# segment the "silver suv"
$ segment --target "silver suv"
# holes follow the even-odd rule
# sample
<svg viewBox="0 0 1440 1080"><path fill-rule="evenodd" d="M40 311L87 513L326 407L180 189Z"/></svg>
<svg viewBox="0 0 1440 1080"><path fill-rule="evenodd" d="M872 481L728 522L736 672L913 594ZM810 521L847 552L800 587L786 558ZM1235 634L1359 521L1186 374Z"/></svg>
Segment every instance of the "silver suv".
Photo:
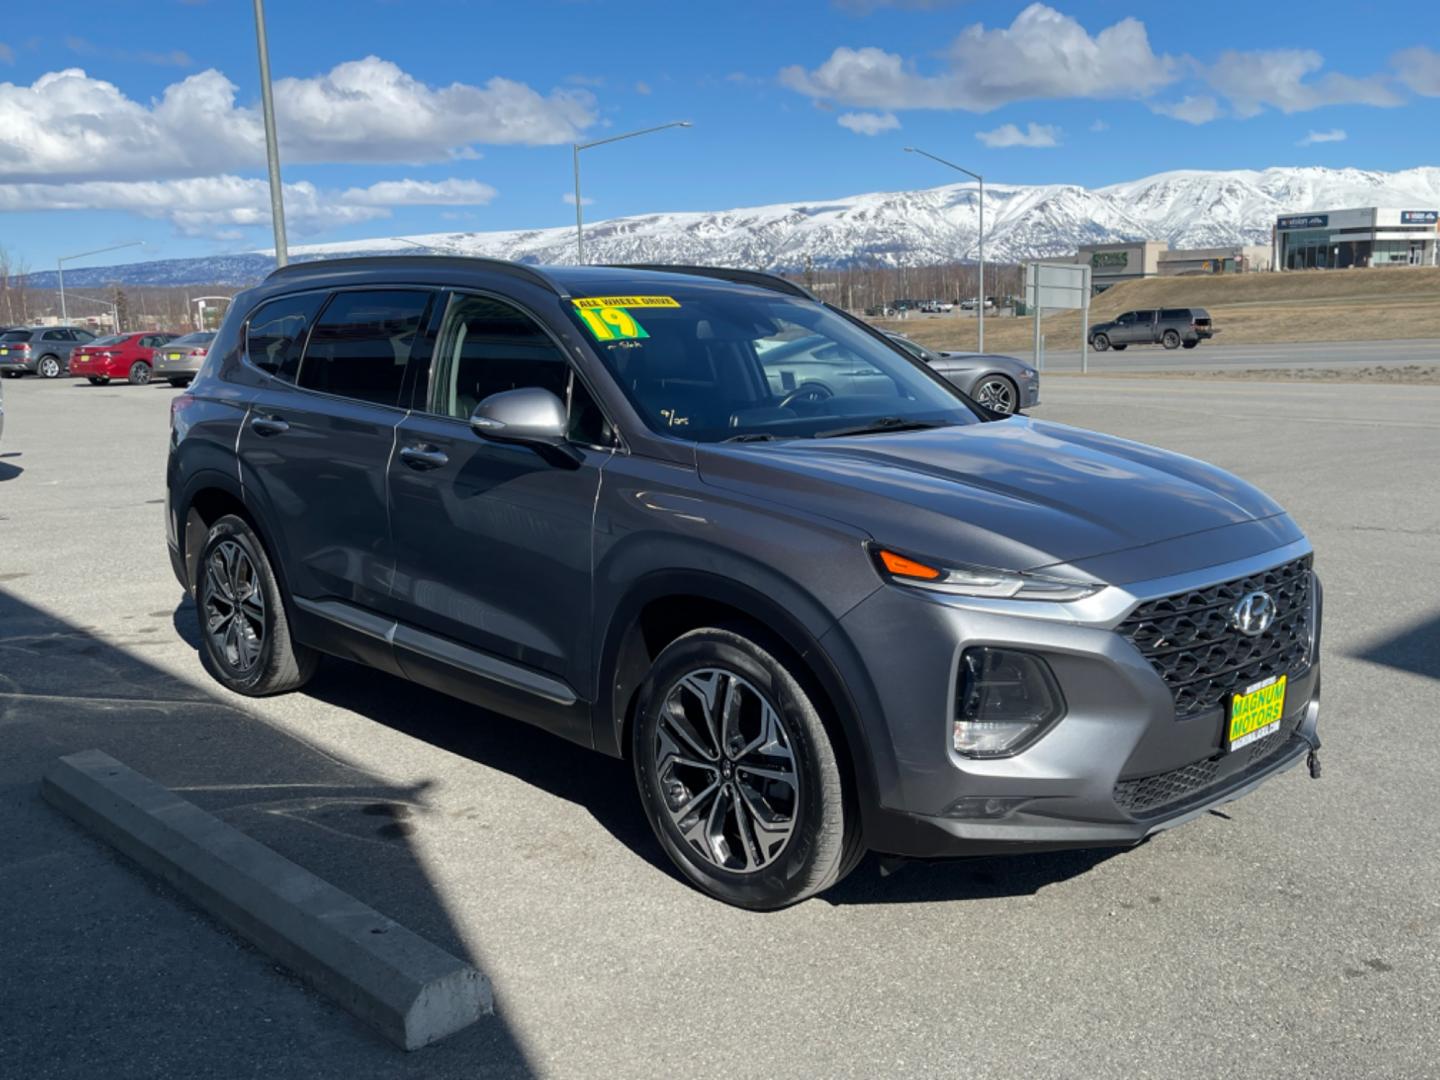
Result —
<svg viewBox="0 0 1440 1080"><path fill-rule="evenodd" d="M77 348L95 341L96 336L87 330L78 327L59 326L10 329L0 335L0 372L6 375L37 374L45 378L57 378L68 372L71 353Z"/></svg>
<svg viewBox="0 0 1440 1080"><path fill-rule="evenodd" d="M490 260L414 256L293 264L235 300L194 384L173 402L167 514L170 560L197 607L205 665L229 689L258 696L301 688L325 652L440 689L632 763L639 796L660 843L684 877L718 899L760 910L789 905L838 881L867 850L922 857L1133 843L1245 792L1318 749L1320 588L1305 535L1272 499L1220 469L1146 445L982 408L882 335L791 283L762 274L706 268L533 268ZM798 341L824 360L797 377L785 343Z"/></svg>

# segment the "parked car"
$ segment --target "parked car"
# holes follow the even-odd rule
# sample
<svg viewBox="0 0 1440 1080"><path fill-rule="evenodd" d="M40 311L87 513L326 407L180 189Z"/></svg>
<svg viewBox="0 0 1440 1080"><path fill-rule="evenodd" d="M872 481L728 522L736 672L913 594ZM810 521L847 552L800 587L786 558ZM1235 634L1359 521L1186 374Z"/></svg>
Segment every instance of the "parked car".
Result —
<svg viewBox="0 0 1440 1080"><path fill-rule="evenodd" d="M162 348L155 350L154 377L167 380L172 386L180 387L187 386L198 372L208 353L210 345L217 333L213 331L200 331L172 339Z"/></svg>
<svg viewBox="0 0 1440 1080"><path fill-rule="evenodd" d="M1015 358L1003 355L966 352L936 352L898 333L886 332L885 336L911 356L924 362L974 400L994 412L1008 414L1039 405L1039 374L1035 368Z"/></svg>
<svg viewBox="0 0 1440 1080"><path fill-rule="evenodd" d="M1173 308L1169 309L1149 309L1125 312L1112 321L1099 323L1089 329L1089 343L1098 353L1111 349L1122 350L1133 344L1145 345L1162 344L1166 349L1185 348L1190 349L1217 333L1208 312L1199 308Z"/></svg>
<svg viewBox="0 0 1440 1080"><path fill-rule="evenodd" d="M772 910L816 893L843 877L867 849L916 858L1134 843L1238 796L1318 750L1320 591L1307 538L1274 500L1238 478L1188 457L1096 433L983 410L861 323L778 276L712 268L532 267L495 260L407 256L294 263L234 299L200 375L172 404L166 504L170 562L196 605L203 663L219 682L240 694L267 695L302 687L323 652L367 664L518 718L632 764L641 803L661 846L691 883L730 904ZM825 392L775 385L764 358L782 344L812 336L881 377Z"/></svg>
<svg viewBox="0 0 1440 1080"><path fill-rule="evenodd" d="M87 378L93 385L104 385L116 378L123 378L133 385L144 385L150 383L155 362L155 352L161 346L174 339L176 335L164 332L143 332L113 335L99 339L84 347L77 349L71 359L70 372L74 376Z"/></svg>
<svg viewBox="0 0 1440 1080"><path fill-rule="evenodd" d="M46 378L56 378L68 372L72 351L95 340L95 335L82 328L62 326L12 329L0 335L0 373L13 376L34 373Z"/></svg>

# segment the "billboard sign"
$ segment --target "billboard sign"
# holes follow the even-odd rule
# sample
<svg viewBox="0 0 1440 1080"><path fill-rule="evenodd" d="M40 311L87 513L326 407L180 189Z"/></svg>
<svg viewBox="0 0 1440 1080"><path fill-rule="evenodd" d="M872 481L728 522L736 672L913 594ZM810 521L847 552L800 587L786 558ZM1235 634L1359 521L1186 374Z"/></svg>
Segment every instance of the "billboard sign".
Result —
<svg viewBox="0 0 1440 1080"><path fill-rule="evenodd" d="M1277 227L1282 230L1317 228L1324 228L1329 226L1329 214L1309 214L1307 215L1293 215L1280 217L1277 222Z"/></svg>
<svg viewBox="0 0 1440 1080"><path fill-rule="evenodd" d="M1402 224L1435 224L1440 223L1440 211L1432 210L1414 210L1410 211L1401 211L1400 218Z"/></svg>
<svg viewBox="0 0 1440 1080"><path fill-rule="evenodd" d="M1026 278L1025 282L1027 307L1033 310L1046 308L1055 309L1087 309L1090 292L1090 268L1082 264L1060 264L1032 263L1026 265Z"/></svg>

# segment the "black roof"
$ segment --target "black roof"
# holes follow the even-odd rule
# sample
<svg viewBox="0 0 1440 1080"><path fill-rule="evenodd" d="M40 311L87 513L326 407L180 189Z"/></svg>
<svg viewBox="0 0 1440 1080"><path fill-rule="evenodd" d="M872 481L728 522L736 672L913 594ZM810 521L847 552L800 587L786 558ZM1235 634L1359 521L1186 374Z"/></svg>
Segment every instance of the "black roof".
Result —
<svg viewBox="0 0 1440 1080"><path fill-rule="evenodd" d="M654 264L598 266L535 266L499 259L443 255L404 254L316 260L292 263L269 274L266 284L378 271L416 271L428 277L438 272L463 273L486 272L508 275L546 289L562 297L613 294L618 295L692 283L697 277L769 290L809 299L817 299L808 290L779 276L763 272L742 269Z"/></svg>

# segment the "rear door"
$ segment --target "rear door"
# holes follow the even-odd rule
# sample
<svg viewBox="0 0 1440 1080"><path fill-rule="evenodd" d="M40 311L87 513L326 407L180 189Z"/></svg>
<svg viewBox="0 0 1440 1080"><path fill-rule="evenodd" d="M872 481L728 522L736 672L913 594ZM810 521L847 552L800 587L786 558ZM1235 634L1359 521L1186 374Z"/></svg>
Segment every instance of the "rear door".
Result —
<svg viewBox="0 0 1440 1080"><path fill-rule="evenodd" d="M487 685L532 697L539 712L526 717L583 742L589 741L588 721L571 707L589 683L592 529L602 469L614 451L608 424L557 342L534 317L507 298L475 293L454 293L439 324L433 365L412 412L400 423L390 467L390 503L397 564L390 604L399 623L394 640L400 662L410 678L484 702ZM544 387L569 405L573 460L564 461L527 447L485 441L471 430L467 420L478 403L492 394L524 387Z"/></svg>
<svg viewBox="0 0 1440 1080"><path fill-rule="evenodd" d="M413 350L426 348L422 330L434 293L424 289L355 289L326 294L314 292L269 301L252 314L247 326L247 351L251 362L272 376L255 395L239 438L239 454L247 497L262 501L265 518L285 549L282 558L290 591L305 610L324 602L326 615L345 618L380 608L390 587L395 555L389 529L386 476L396 428L405 415L400 403L405 368Z"/></svg>

